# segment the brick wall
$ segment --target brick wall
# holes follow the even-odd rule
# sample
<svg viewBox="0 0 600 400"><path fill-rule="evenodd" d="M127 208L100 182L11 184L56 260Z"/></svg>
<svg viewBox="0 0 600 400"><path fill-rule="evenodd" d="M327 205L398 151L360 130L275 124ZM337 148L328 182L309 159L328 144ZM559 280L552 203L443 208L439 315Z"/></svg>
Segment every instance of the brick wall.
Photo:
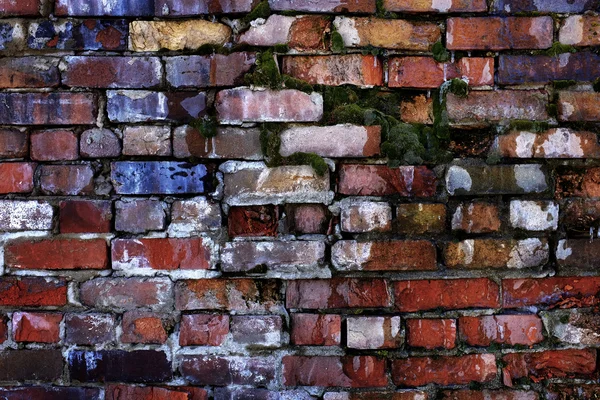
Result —
<svg viewBox="0 0 600 400"><path fill-rule="evenodd" d="M199 0L0 0L0 399L288 400L599 399L600 291L600 147L597 136L600 118L600 21L598 0Z"/></svg>

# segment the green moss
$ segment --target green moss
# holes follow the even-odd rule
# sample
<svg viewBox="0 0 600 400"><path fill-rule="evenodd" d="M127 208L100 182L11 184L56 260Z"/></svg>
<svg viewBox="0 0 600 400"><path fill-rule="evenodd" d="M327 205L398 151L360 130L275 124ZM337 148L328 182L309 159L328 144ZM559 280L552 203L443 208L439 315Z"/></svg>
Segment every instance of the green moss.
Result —
<svg viewBox="0 0 600 400"><path fill-rule="evenodd" d="M600 92L600 78L598 78L594 80L592 84L594 92Z"/></svg>
<svg viewBox="0 0 600 400"><path fill-rule="evenodd" d="M570 315L566 314L564 315L562 315L559 320L561 322L559 323L565 324L569 323L570 319Z"/></svg>
<svg viewBox="0 0 600 400"><path fill-rule="evenodd" d="M208 138L213 137L217 135L217 129L218 123L214 117L204 116L204 117L193 120L189 125L200 132L200 133L204 138Z"/></svg>
<svg viewBox="0 0 600 400"><path fill-rule="evenodd" d="M517 120L511 120L508 127L509 130L526 131L534 132L538 133L547 131L549 129L549 125L546 121Z"/></svg>
<svg viewBox="0 0 600 400"><path fill-rule="evenodd" d="M271 11L268 0L263 0L257 4L242 20L243 24L248 24L252 21L256 19L261 18L266 19L271 15Z"/></svg>
<svg viewBox="0 0 600 400"><path fill-rule="evenodd" d="M390 11L386 10L385 5L385 1L383 0L377 0L376 3L376 17L378 18L395 19L399 18L398 14Z"/></svg>
<svg viewBox="0 0 600 400"><path fill-rule="evenodd" d="M323 96L324 106L325 113L329 113L337 107L357 103L359 98L356 92L350 88L346 86L320 86L316 89L321 92L322 92Z"/></svg>
<svg viewBox="0 0 600 400"><path fill-rule="evenodd" d="M344 41L340 33L334 30L331 34L331 51L334 53L345 53L346 49L345 46Z"/></svg>
<svg viewBox="0 0 600 400"><path fill-rule="evenodd" d="M276 88L280 87L282 79L277 63L271 50L261 52L257 57L254 72L246 74L244 78L246 84L262 87Z"/></svg>
<svg viewBox="0 0 600 400"><path fill-rule="evenodd" d="M285 87L289 89L294 89L302 91L309 94L313 92L314 90L313 86L306 82L302 80L292 77L288 75L282 75L282 81Z"/></svg>
<svg viewBox="0 0 600 400"><path fill-rule="evenodd" d="M347 105L342 105L336 108L329 113L328 118L328 123L335 124L343 124L345 123L361 125L364 123L365 115L364 109L357 104L351 104Z"/></svg>
<svg viewBox="0 0 600 400"><path fill-rule="evenodd" d="M552 46L548 49L541 52L542 54L550 56L556 56L560 54L567 53L574 53L577 51L575 47L571 45L566 45L559 42L554 42Z"/></svg>
<svg viewBox="0 0 600 400"><path fill-rule="evenodd" d="M450 81L449 90L452 93L460 97L466 97L468 94L468 86L467 82L463 80L458 78L455 78Z"/></svg>
<svg viewBox="0 0 600 400"><path fill-rule="evenodd" d="M552 82L552 84L553 88L557 90L564 89L575 85L578 83L574 80L556 80Z"/></svg>
<svg viewBox="0 0 600 400"><path fill-rule="evenodd" d="M312 153L296 152L287 157L286 158L286 164L293 165L310 165L315 171L319 176L323 176L328 170L328 166L322 157L321 157L316 154Z"/></svg>
<svg viewBox="0 0 600 400"><path fill-rule="evenodd" d="M371 55L375 56L382 55L384 50L377 47L371 46L373 45L369 45L367 46L361 50L362 55Z"/></svg>
<svg viewBox="0 0 600 400"><path fill-rule="evenodd" d="M486 159L486 163L489 165L495 165L500 163L502 159L500 154L496 152L490 152L487 158Z"/></svg>
<svg viewBox="0 0 600 400"><path fill-rule="evenodd" d="M389 166L393 167L397 167L402 164L421 164L425 156L425 148L421 142L420 137L422 130L419 126L403 123L398 123L390 128L387 134L387 140L381 144L382 153L387 156L390 160Z"/></svg>
<svg viewBox="0 0 600 400"><path fill-rule="evenodd" d="M289 50L289 46L286 44L277 44L273 47L273 51L276 53L280 53L284 54L288 52Z"/></svg>
<svg viewBox="0 0 600 400"><path fill-rule="evenodd" d="M441 63L446 62L450 60L450 54L446 49L441 42L440 40L433 45L432 49L433 57L436 61Z"/></svg>
<svg viewBox="0 0 600 400"><path fill-rule="evenodd" d="M553 103L551 103L547 105L547 113L552 117L557 117L558 113L557 105Z"/></svg>

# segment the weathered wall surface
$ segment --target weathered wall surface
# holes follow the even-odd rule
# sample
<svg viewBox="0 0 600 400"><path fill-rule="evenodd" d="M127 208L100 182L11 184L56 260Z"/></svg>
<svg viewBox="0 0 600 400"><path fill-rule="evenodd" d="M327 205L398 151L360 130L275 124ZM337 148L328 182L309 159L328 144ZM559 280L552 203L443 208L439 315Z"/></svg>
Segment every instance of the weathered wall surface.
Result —
<svg viewBox="0 0 600 400"><path fill-rule="evenodd" d="M0 0L0 399L188 399L335 400L510 399L594 399L600 396L597 349L600 344L600 168L597 132L600 119L600 20L597 0L267 0Z"/></svg>

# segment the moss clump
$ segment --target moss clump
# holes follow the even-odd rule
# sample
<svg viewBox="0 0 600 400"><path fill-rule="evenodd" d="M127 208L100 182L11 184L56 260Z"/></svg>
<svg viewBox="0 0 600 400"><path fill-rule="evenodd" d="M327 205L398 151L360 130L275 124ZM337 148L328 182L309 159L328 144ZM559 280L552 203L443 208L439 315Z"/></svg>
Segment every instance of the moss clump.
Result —
<svg viewBox="0 0 600 400"><path fill-rule="evenodd" d="M450 54L442 44L440 40L433 45L432 50L434 60L441 63L446 62L450 60Z"/></svg>
<svg viewBox="0 0 600 400"><path fill-rule="evenodd" d="M574 53L577 51L575 47L571 45L566 45L559 42L554 42L552 46L548 49L543 51L542 54L549 56L556 56L560 54L567 53Z"/></svg>
<svg viewBox="0 0 600 400"><path fill-rule="evenodd" d="M330 45L332 53L344 53L347 51L346 50L343 38L339 32L335 31L334 30L331 34L331 45Z"/></svg>
<svg viewBox="0 0 600 400"><path fill-rule="evenodd" d="M337 107L330 112L327 119L329 123L334 124L339 124L346 123L351 124L360 125L364 124L365 116L365 110L357 104L349 104Z"/></svg>
<svg viewBox="0 0 600 400"><path fill-rule="evenodd" d="M592 83L593 90L596 92L600 92L600 78L596 78Z"/></svg>
<svg viewBox="0 0 600 400"><path fill-rule="evenodd" d="M293 165L310 165L315 171L319 176L323 176L328 170L328 166L322 157L316 154L312 153L296 152L285 158L286 160L286 164Z"/></svg>
<svg viewBox="0 0 600 400"><path fill-rule="evenodd" d="M552 84L553 88L557 90L564 89L575 85L578 83L574 80L556 80L552 82Z"/></svg>
<svg viewBox="0 0 600 400"><path fill-rule="evenodd" d="M268 0L261 0L242 20L242 22L247 25L253 20L261 18L266 19L271 15L271 11Z"/></svg>
<svg viewBox="0 0 600 400"><path fill-rule="evenodd" d="M546 108L549 115L549 116L553 117L557 117L558 115L558 109L556 104L552 103L549 103Z"/></svg>
<svg viewBox="0 0 600 400"><path fill-rule="evenodd" d="M271 50L268 50L260 53L257 57L255 64L256 66L254 72L246 74L244 78L246 84L263 87L268 87L274 89L280 87L282 80L276 60Z"/></svg>
<svg viewBox="0 0 600 400"><path fill-rule="evenodd" d="M218 123L214 117L209 116L205 116L194 120L188 124L193 128L199 131L201 135L205 138L209 138L213 137L217 135L217 131Z"/></svg>
<svg viewBox="0 0 600 400"><path fill-rule="evenodd" d="M524 131L528 131L538 133L547 131L549 128L548 122L542 121L518 120L512 120L509 124L508 128L511 130Z"/></svg>
<svg viewBox="0 0 600 400"><path fill-rule="evenodd" d="M282 75L282 81L284 86L289 89L294 89L302 91L309 94L313 92L314 90L313 86L306 82L302 80L292 77L288 75Z"/></svg>
<svg viewBox="0 0 600 400"><path fill-rule="evenodd" d="M387 140L383 142L381 147L383 154L390 158L389 167L397 167L403 163L412 164L419 164L423 162L425 155L425 148L421 142L420 138L422 131L419 126L403 123L398 123L391 127L387 135Z"/></svg>
<svg viewBox="0 0 600 400"><path fill-rule="evenodd" d="M382 55L383 53L383 49L378 48L371 45L369 45L367 46L361 50L361 54L364 55L371 55L375 56Z"/></svg>
<svg viewBox="0 0 600 400"><path fill-rule="evenodd" d="M450 81L449 90L452 93L460 97L466 97L468 94L468 86L467 82L463 80L458 78L455 78Z"/></svg>

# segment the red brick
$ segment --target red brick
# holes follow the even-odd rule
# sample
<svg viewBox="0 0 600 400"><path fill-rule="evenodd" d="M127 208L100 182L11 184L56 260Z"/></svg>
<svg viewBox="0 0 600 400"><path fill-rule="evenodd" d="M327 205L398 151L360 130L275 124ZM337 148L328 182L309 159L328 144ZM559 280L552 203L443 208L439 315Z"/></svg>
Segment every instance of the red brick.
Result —
<svg viewBox="0 0 600 400"><path fill-rule="evenodd" d="M72 130L48 130L46 131L39 131L32 133L30 137L31 143L31 159L41 161L51 161L74 160L79 159L79 148L77 135Z"/></svg>
<svg viewBox="0 0 600 400"><path fill-rule="evenodd" d="M512 131L504 135L498 136L498 150L502 157L521 158L600 158L600 145L597 143L595 133L584 131L576 131L566 128L554 128L538 134L525 131Z"/></svg>
<svg viewBox="0 0 600 400"><path fill-rule="evenodd" d="M79 293L82 304L100 309L108 309L114 311L135 309L144 307L156 311L166 310L172 308L172 282L167 278L143 278L132 277L128 278L97 278L81 283Z"/></svg>
<svg viewBox="0 0 600 400"><path fill-rule="evenodd" d="M162 387L144 386L132 386L121 384L108 384L105 390L105 400L129 400L133 399L138 400L208 400L208 393L203 388L175 386Z"/></svg>
<svg viewBox="0 0 600 400"><path fill-rule="evenodd" d="M501 225L501 221L499 215L499 210L498 205L480 202L462 203L456 209L452 218L452 230L461 230L470 233L484 233L495 232L499 230Z"/></svg>
<svg viewBox="0 0 600 400"><path fill-rule="evenodd" d="M597 355L595 349L569 349L567 350L554 350L531 353L514 353L505 355L502 360L507 364L503 371L504 384L508 386L512 386L512 379L516 379L525 377L544 378L571 378L575 376L590 375L595 372Z"/></svg>
<svg viewBox="0 0 600 400"><path fill-rule="evenodd" d="M494 354L473 354L455 357L449 356L444 356L436 358L428 357L415 357L403 359L397 359L392 362L392 377L394 384L398 385L415 386L422 386L431 383L435 383L443 385L464 385L473 382L488 382L495 379L497 373L496 360Z"/></svg>
<svg viewBox="0 0 600 400"><path fill-rule="evenodd" d="M600 226L600 200L578 199L571 199L566 202L562 208L560 225L565 227L568 233L573 236L590 236L590 229L594 229L598 226Z"/></svg>
<svg viewBox="0 0 600 400"><path fill-rule="evenodd" d="M423 1L421 0L384 0L384 9L395 12L420 13L443 13L466 12L483 12L487 11L487 5L485 0L451 0L450 2L438 3L434 0Z"/></svg>
<svg viewBox="0 0 600 400"><path fill-rule="evenodd" d="M40 14L39 10L41 4L41 0L19 0L18 2L11 0L0 0L0 16L10 16L14 15L23 16L35 16Z"/></svg>
<svg viewBox="0 0 600 400"><path fill-rule="evenodd" d="M159 58L155 57L113 57L77 56L67 56L63 60L62 84L71 87L112 88L149 88L157 86L161 83L162 67Z"/></svg>
<svg viewBox="0 0 600 400"><path fill-rule="evenodd" d="M448 390L443 392L442 391L443 400L538 400L539 398L537 393L532 391L502 390L484 390L480 391L472 390L458 390L452 391Z"/></svg>
<svg viewBox="0 0 600 400"><path fill-rule="evenodd" d="M37 269L56 270L79 269L108 269L107 245L105 239L92 239L88 240L72 239L51 239L49 240L19 240L8 243L5 247L5 262L8 267L18 269Z"/></svg>
<svg viewBox="0 0 600 400"><path fill-rule="evenodd" d="M395 299L397 309L403 312L411 312L428 310L440 307L446 309L481 308L496 308L500 306L498 285L488 278L476 278L474 279L427 280L395 281Z"/></svg>
<svg viewBox="0 0 600 400"><path fill-rule="evenodd" d="M115 239L112 244L112 260L113 268L125 270L132 268L147 268L159 270L192 269L211 269L211 251L204 239L199 238L159 238L137 239Z"/></svg>
<svg viewBox="0 0 600 400"><path fill-rule="evenodd" d="M389 87L438 88L444 82L456 78L467 78L471 87L490 85L494 84L494 58L485 58L465 57L456 62L439 63L430 57L397 57L391 59L389 63Z"/></svg>
<svg viewBox="0 0 600 400"><path fill-rule="evenodd" d="M53 93L0 93L0 124L27 125L69 125L92 124L96 123L97 109L96 95L89 93L57 92Z"/></svg>
<svg viewBox="0 0 600 400"><path fill-rule="evenodd" d="M204 56L197 55L170 57L165 58L166 66L166 79L169 84L176 88L195 87L233 86L243 84L243 77L255 63L256 59L255 53L240 52L227 55L216 54Z"/></svg>
<svg viewBox="0 0 600 400"><path fill-rule="evenodd" d="M383 65L377 56L368 55L364 56L359 54L349 54L347 55L317 56L288 56L283 58L283 73L312 84L328 85L337 86L347 84L359 86L379 86L383 85Z"/></svg>
<svg viewBox="0 0 600 400"><path fill-rule="evenodd" d="M12 320L13 334L15 342L59 343L60 339L59 334L60 329L59 325L62 319L62 314L43 313L23 312L14 312Z"/></svg>
<svg viewBox="0 0 600 400"><path fill-rule="evenodd" d="M297 280L289 282L286 294L286 308L320 309L343 308L374 308L389 307L391 303L387 282L380 279L368 279L335 278L328 280Z"/></svg>
<svg viewBox="0 0 600 400"><path fill-rule="evenodd" d="M108 233L111 231L112 205L111 201L70 200L60 202L59 224L61 233Z"/></svg>
<svg viewBox="0 0 600 400"><path fill-rule="evenodd" d="M181 318L179 337L179 346L191 346L195 345L202 346L220 346L225 340L229 331L229 315L203 314L185 314Z"/></svg>
<svg viewBox="0 0 600 400"><path fill-rule="evenodd" d="M452 319L409 319L406 321L407 331L407 342L409 346L416 347L421 347L427 349L433 349L440 348L451 349L455 347L456 343L456 320Z"/></svg>
<svg viewBox="0 0 600 400"><path fill-rule="evenodd" d="M122 333L120 339L122 343L161 344L166 342L168 336L164 324L162 316L156 313L134 310L136 311L129 311L123 314L122 325Z"/></svg>
<svg viewBox="0 0 600 400"><path fill-rule="evenodd" d="M13 307L26 306L36 307L45 306L62 306L67 304L67 284L65 280L52 280L40 277L26 277L22 278L8 277L0 278L0 305L5 306L15 306Z"/></svg>
<svg viewBox="0 0 600 400"><path fill-rule="evenodd" d="M33 191L33 175L36 167L35 163L16 162L14 163L0 163L0 176L3 178L0 181L0 194L17 193L27 193Z"/></svg>
<svg viewBox="0 0 600 400"><path fill-rule="evenodd" d="M268 90L256 91L245 88L223 90L217 93L215 104L219 120L227 124L237 124L245 122L307 122L320 120L323 114L323 103L321 94L314 93L310 95L301 91L288 89L279 91ZM2 113L0 109L0 123Z"/></svg>
<svg viewBox="0 0 600 400"><path fill-rule="evenodd" d="M165 227L165 219L166 217L163 203L156 199L124 199L117 201L115 204L116 213L115 218L115 230L133 233L143 233L147 231L158 230L163 230Z"/></svg>
<svg viewBox="0 0 600 400"><path fill-rule="evenodd" d="M300 356L284 356L283 361L283 385L288 386L309 386L332 387L350 387L354 388L371 387L384 387L388 385L388 379L386 375L386 369L385 360L371 356L356 356L330 357L316 356L312 357Z"/></svg>
<svg viewBox="0 0 600 400"><path fill-rule="evenodd" d="M0 88L36 88L55 87L59 85L58 59L38 57L23 57L21 58L4 58L0 60Z"/></svg>
<svg viewBox="0 0 600 400"><path fill-rule="evenodd" d="M446 243L443 247L444 264L451 269L518 269L539 267L547 263L549 258L549 247L546 239L529 238L524 240L506 239L469 239L459 242Z"/></svg>
<svg viewBox="0 0 600 400"><path fill-rule="evenodd" d="M491 316L470 317L466 316L459 318L459 324L461 339L471 346L482 346L486 347L494 343L510 345L527 345L531 346L544 340L542 332L543 330L542 321L537 315L495 315Z"/></svg>
<svg viewBox="0 0 600 400"><path fill-rule="evenodd" d="M338 0L323 2L316 2L312 0L272 0L270 3L271 9L278 11L283 11L287 10L324 13L336 12L357 13L374 13L376 10L376 5L375 0Z"/></svg>
<svg viewBox="0 0 600 400"><path fill-rule="evenodd" d="M380 196L396 194L402 196L431 197L435 195L437 183L435 172L423 166L402 166L398 168L392 168L380 165L361 165L345 164L341 166L339 173L338 193L346 195Z"/></svg>
<svg viewBox="0 0 600 400"><path fill-rule="evenodd" d="M352 240L340 240L333 245L331 251L332 264L337 270L346 271L404 271L437 270L436 256L436 248L430 241L422 240L401 240L379 241L360 242Z"/></svg>
<svg viewBox="0 0 600 400"><path fill-rule="evenodd" d="M595 303L599 300L595 297L600 290L600 278L596 277L549 277L551 278L529 279L505 279L502 281L503 293L503 306L506 308L516 308L534 305L554 305L558 304L561 308L566 307L581 307L578 304L589 302Z"/></svg>
<svg viewBox="0 0 600 400"><path fill-rule="evenodd" d="M542 17L513 17L449 18L448 21L446 41L448 50L495 50L518 49L543 49L548 48L552 45L553 35L553 21L550 16Z"/></svg>
<svg viewBox="0 0 600 400"><path fill-rule="evenodd" d="M280 283L273 280L263 280L257 281L250 279L202 279L198 280L190 280L178 281L175 290L176 309L181 310L225 310L241 312L261 312L277 310L281 307L282 303L280 296Z"/></svg>
<svg viewBox="0 0 600 400"><path fill-rule="evenodd" d="M28 137L26 133L15 129L0 128L0 158L20 158L25 157L28 153Z"/></svg>
<svg viewBox="0 0 600 400"><path fill-rule="evenodd" d="M67 314L65 317L65 343L69 344L88 345L98 345L113 341L115 338L115 317L111 314Z"/></svg>
<svg viewBox="0 0 600 400"><path fill-rule="evenodd" d="M592 92L558 91L558 121L600 121L600 93Z"/></svg>
<svg viewBox="0 0 600 400"><path fill-rule="evenodd" d="M84 164L79 165L45 165L41 166L40 182L42 192L48 195L88 195L93 193L94 187L93 177L94 173L90 165Z"/></svg>
<svg viewBox="0 0 600 400"><path fill-rule="evenodd" d="M292 328L290 338L292 344L299 345L324 346L339 346L341 338L341 318L339 315L327 314L308 314L296 313L291 315L291 321Z"/></svg>
<svg viewBox="0 0 600 400"><path fill-rule="evenodd" d="M323 234L327 233L330 227L330 223L331 217L327 207L317 204L287 204L285 210L290 223L290 230L299 233L308 234L312 233Z"/></svg>
<svg viewBox="0 0 600 400"><path fill-rule="evenodd" d="M279 222L279 210L278 206L270 205L262 206L234 207L229 208L228 221L228 233L230 237L265 236L276 236Z"/></svg>
<svg viewBox="0 0 600 400"><path fill-rule="evenodd" d="M326 50L327 48L325 41L326 34L330 31L330 22L327 17L316 15L308 15L297 18L292 24L289 33L289 37L288 46L293 49L301 51L304 50Z"/></svg>

